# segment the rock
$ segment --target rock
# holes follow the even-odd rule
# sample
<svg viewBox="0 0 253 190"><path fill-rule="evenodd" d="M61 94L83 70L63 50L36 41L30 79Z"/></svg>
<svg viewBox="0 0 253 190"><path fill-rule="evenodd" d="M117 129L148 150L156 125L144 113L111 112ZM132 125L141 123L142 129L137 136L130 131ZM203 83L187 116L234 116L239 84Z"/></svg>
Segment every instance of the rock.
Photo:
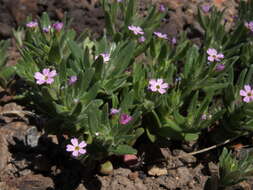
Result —
<svg viewBox="0 0 253 190"><path fill-rule="evenodd" d="M48 135L48 138L52 141L50 142L54 142L53 143L58 145L59 143L58 139L56 135Z"/></svg>
<svg viewBox="0 0 253 190"><path fill-rule="evenodd" d="M20 190L48 190L54 188L54 184L52 179L48 177L45 177L41 175L28 175L15 179L16 181L16 187Z"/></svg>
<svg viewBox="0 0 253 190"><path fill-rule="evenodd" d="M1 134L1 129L0 132L0 174L2 170L3 171L7 164L10 159L10 154L8 150L8 145L7 141L4 136L5 135Z"/></svg>
<svg viewBox="0 0 253 190"><path fill-rule="evenodd" d="M83 184L79 184L79 186L74 190L86 190L85 186Z"/></svg>
<svg viewBox="0 0 253 190"><path fill-rule="evenodd" d="M12 33L12 29L11 26L8 25L4 23L0 23L0 36L5 37L10 37Z"/></svg>
<svg viewBox="0 0 253 190"><path fill-rule="evenodd" d="M115 170L114 171L113 175L115 176L120 175L126 177L130 174L131 174L131 170L126 168L119 168Z"/></svg>
<svg viewBox="0 0 253 190"><path fill-rule="evenodd" d="M0 182L0 190L19 190L17 189L18 188L12 187L8 185L4 182Z"/></svg>
<svg viewBox="0 0 253 190"><path fill-rule="evenodd" d="M10 2L9 0L7 6L10 11L16 22L20 24L20 23L26 19L28 15L30 15L35 16L38 10L37 4L37 0L11 0Z"/></svg>
<svg viewBox="0 0 253 190"><path fill-rule="evenodd" d="M38 143L40 136L36 127L33 126L29 128L28 129L26 132L26 145L30 146L31 147L35 147L39 144Z"/></svg>
<svg viewBox="0 0 253 190"><path fill-rule="evenodd" d="M130 167L137 164L138 162L138 157L136 155L130 154L125 154L127 155L123 155L123 162Z"/></svg>
<svg viewBox="0 0 253 190"><path fill-rule="evenodd" d="M34 169L38 171L47 172L51 170L51 165L49 161L49 159L42 155L37 155L39 156L36 156L33 163L34 165Z"/></svg>
<svg viewBox="0 0 253 190"><path fill-rule="evenodd" d="M110 161L106 161L106 162L100 165L100 173L105 175L109 175L113 173L113 166L111 162Z"/></svg>
<svg viewBox="0 0 253 190"><path fill-rule="evenodd" d="M148 169L148 174L152 176L158 176L167 175L168 173L167 169L164 167L160 167L162 166L158 167L160 166L153 166Z"/></svg>
<svg viewBox="0 0 253 190"><path fill-rule="evenodd" d="M139 177L139 173L137 172L133 172L129 174L128 177L130 180L134 180L138 178Z"/></svg>
<svg viewBox="0 0 253 190"><path fill-rule="evenodd" d="M142 181L137 182L139 183L135 183L135 190L147 190L148 188L144 185Z"/></svg>

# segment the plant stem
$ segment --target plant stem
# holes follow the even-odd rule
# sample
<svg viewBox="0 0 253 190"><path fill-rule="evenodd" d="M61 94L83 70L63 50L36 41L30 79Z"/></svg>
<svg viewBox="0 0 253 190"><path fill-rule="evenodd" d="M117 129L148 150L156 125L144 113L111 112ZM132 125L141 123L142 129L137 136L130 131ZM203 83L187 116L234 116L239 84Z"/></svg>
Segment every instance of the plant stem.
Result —
<svg viewBox="0 0 253 190"><path fill-rule="evenodd" d="M204 149L189 153L184 154L177 157L183 157L191 155L191 156L202 153L206 152L219 147L227 144L235 140L240 137L245 136L243 135L239 135L241 136L237 136L233 138L228 139L225 141L221 143L205 148Z"/></svg>

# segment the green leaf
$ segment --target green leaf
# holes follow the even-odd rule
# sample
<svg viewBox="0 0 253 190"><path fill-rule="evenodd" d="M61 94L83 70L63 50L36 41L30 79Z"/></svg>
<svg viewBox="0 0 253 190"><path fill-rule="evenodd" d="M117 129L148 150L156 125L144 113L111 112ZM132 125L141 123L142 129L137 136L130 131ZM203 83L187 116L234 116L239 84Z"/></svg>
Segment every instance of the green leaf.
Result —
<svg viewBox="0 0 253 190"><path fill-rule="evenodd" d="M137 154L137 151L133 148L131 146L125 145L119 145L114 149L112 149L112 152L117 155L134 154Z"/></svg>
<svg viewBox="0 0 253 190"><path fill-rule="evenodd" d="M48 57L50 62L57 64L59 64L61 59L61 54L59 44L57 41L58 40L54 40L50 50L49 52L49 56Z"/></svg>

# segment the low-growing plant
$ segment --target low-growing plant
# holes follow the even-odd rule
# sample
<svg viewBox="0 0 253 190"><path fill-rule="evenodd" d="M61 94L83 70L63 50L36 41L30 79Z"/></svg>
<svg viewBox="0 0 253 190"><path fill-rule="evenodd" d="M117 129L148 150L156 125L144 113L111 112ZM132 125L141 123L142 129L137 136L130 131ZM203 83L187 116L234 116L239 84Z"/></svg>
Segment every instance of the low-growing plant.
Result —
<svg viewBox="0 0 253 190"><path fill-rule="evenodd" d="M228 186L234 185L240 182L245 180L248 177L252 176L253 170L253 158L251 154L247 153L244 158L239 159L238 161L233 155L232 157L232 153L225 148L224 148L222 153L219 158L219 171L220 177L219 184L221 188L224 188Z"/></svg>
<svg viewBox="0 0 253 190"><path fill-rule="evenodd" d="M204 131L212 130L211 137L216 138L219 133L223 138L246 134L252 130L252 110L253 92L251 88L252 76L251 56L252 38L249 34L251 29L251 24L239 19L231 29L227 30L222 12L215 9L209 14L203 15L199 9L198 15L200 24L203 29L203 44L197 45L187 38L187 34L183 32L172 39L157 29L165 15L166 10L152 6L144 19L137 14L137 2L133 0L113 1L102 0L101 4L105 12L106 29L103 35L97 39L91 39L86 34L78 38L74 30L68 29L67 23L57 22L52 23L47 14L43 14L38 21L29 21L26 25L23 42L20 31L15 33L22 58L15 67L17 73L26 83L25 95L38 113L47 118L45 131L59 135L65 134L68 138L66 142L66 151L71 152L73 156L85 160L88 156L91 160L102 161L112 155L137 154L137 151L133 148L136 141L141 135L147 135L152 142L161 139L187 141L198 140ZM240 162L236 163L225 149L221 157L221 179L223 185L233 184L227 178L231 172L226 164L235 164L237 168L244 167ZM248 4L240 4L245 9L252 9ZM245 20L250 21L250 12Z"/></svg>
<svg viewBox="0 0 253 190"><path fill-rule="evenodd" d="M10 44L11 43L7 40L3 40L1 41L0 42L0 83L1 87L6 89L8 86L11 80L14 75L14 71L13 67L5 65L7 64L7 58L8 58L7 54L7 50Z"/></svg>

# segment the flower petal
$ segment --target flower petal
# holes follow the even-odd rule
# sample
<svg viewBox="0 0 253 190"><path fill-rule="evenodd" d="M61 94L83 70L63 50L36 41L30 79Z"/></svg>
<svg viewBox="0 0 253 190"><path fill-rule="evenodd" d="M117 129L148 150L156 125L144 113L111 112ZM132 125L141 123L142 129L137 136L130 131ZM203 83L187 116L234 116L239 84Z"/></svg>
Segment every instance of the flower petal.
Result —
<svg viewBox="0 0 253 190"><path fill-rule="evenodd" d="M156 85L156 80L154 79L150 79L149 82L150 85Z"/></svg>
<svg viewBox="0 0 253 190"><path fill-rule="evenodd" d="M157 89L156 85L151 85L149 89L154 92L158 91L157 90Z"/></svg>
<svg viewBox="0 0 253 190"><path fill-rule="evenodd" d="M46 69L48 68L44 69L43 70L42 72L44 76L48 76L49 72L50 74L50 69Z"/></svg>
<svg viewBox="0 0 253 190"><path fill-rule="evenodd" d="M75 147L72 145L68 144L66 147L66 151L70 152L71 150L71 152L75 150Z"/></svg>
<svg viewBox="0 0 253 190"><path fill-rule="evenodd" d="M84 149L79 149L79 153L81 154L85 154L87 151Z"/></svg>
<svg viewBox="0 0 253 190"><path fill-rule="evenodd" d="M78 139L77 138L73 138L72 137L71 142L74 146L78 146Z"/></svg>
<svg viewBox="0 0 253 190"><path fill-rule="evenodd" d="M159 91L158 92L161 94L167 93L166 92L166 90L161 88L157 90Z"/></svg>
<svg viewBox="0 0 253 190"><path fill-rule="evenodd" d="M246 92L250 92L251 90L251 89L250 85L245 85L244 88Z"/></svg>
<svg viewBox="0 0 253 190"><path fill-rule="evenodd" d="M244 97L243 101L248 103L249 101L250 103L250 97L246 96L247 97Z"/></svg>
<svg viewBox="0 0 253 190"><path fill-rule="evenodd" d="M38 80L44 79L44 75L39 72L37 72L34 74L34 78Z"/></svg>
<svg viewBox="0 0 253 190"><path fill-rule="evenodd" d="M52 78L48 78L46 81L47 84L52 84L54 81L54 79Z"/></svg>
<svg viewBox="0 0 253 190"><path fill-rule="evenodd" d="M44 84L46 81L44 80L37 80L36 83L40 85Z"/></svg>
<svg viewBox="0 0 253 190"><path fill-rule="evenodd" d="M217 56L218 58L223 59L224 57L225 56L221 53L220 52Z"/></svg>
<svg viewBox="0 0 253 190"><path fill-rule="evenodd" d="M83 141L81 141L79 145L80 148L86 147L88 145Z"/></svg>
<svg viewBox="0 0 253 190"><path fill-rule="evenodd" d="M168 86L168 83L163 83L161 86L161 88L165 89L168 88L169 84Z"/></svg>
<svg viewBox="0 0 253 190"><path fill-rule="evenodd" d="M208 61L213 62L214 61L214 57L210 56L208 56Z"/></svg>
<svg viewBox="0 0 253 190"><path fill-rule="evenodd" d="M157 79L157 85L160 85L160 87L163 83L163 79Z"/></svg>
<svg viewBox="0 0 253 190"><path fill-rule="evenodd" d="M73 151L72 154L74 157L77 157L79 153L79 151Z"/></svg>
<svg viewBox="0 0 253 190"><path fill-rule="evenodd" d="M240 95L243 96L247 96L247 92L243 90L240 90Z"/></svg>
<svg viewBox="0 0 253 190"><path fill-rule="evenodd" d="M49 72L48 77L55 77L57 75L56 70L51 70L53 71Z"/></svg>
<svg viewBox="0 0 253 190"><path fill-rule="evenodd" d="M207 54L213 56L213 55L217 55L217 50L213 48L209 48L207 51Z"/></svg>

